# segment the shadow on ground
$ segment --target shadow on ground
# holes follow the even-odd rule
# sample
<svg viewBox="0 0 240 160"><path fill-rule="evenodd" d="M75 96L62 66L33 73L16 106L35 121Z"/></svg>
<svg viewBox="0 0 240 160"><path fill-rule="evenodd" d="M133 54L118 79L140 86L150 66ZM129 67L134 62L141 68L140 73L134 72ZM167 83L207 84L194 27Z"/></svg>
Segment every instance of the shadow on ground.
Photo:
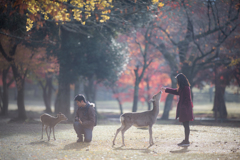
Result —
<svg viewBox="0 0 240 160"><path fill-rule="evenodd" d="M73 142L75 143L71 143L64 146L63 150L81 150L85 148L87 149L85 150L88 150L88 146L90 146L90 143L83 143L85 142L81 143Z"/></svg>
<svg viewBox="0 0 240 160"><path fill-rule="evenodd" d="M31 145L40 145L51 146L55 146L55 145L48 142L42 141L38 141L29 143Z"/></svg>
<svg viewBox="0 0 240 160"><path fill-rule="evenodd" d="M118 147L114 148L113 146L113 150L124 150L122 151L126 150L139 151L141 151L143 153L149 153L152 151L150 150L148 149L150 148L144 148L146 149L142 148L143 149L139 148L132 148Z"/></svg>
<svg viewBox="0 0 240 160"><path fill-rule="evenodd" d="M189 148L188 147L183 147L182 149L178 150L173 150L169 152L171 153L185 153L191 151L187 149Z"/></svg>

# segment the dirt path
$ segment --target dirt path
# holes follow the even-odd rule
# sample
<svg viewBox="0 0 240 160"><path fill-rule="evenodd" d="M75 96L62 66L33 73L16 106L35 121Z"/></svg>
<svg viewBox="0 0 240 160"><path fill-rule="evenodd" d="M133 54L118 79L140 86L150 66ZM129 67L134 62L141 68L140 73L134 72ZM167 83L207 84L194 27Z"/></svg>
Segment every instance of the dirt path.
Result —
<svg viewBox="0 0 240 160"><path fill-rule="evenodd" d="M49 143L47 140L46 133L44 133L44 138L41 142L41 123L6 123L6 121L0 121L0 159L6 160L23 159L45 159L43 160L52 159L122 159L170 159L199 159L203 160L210 159L219 160L234 159L232 160L240 159L240 131L239 127L217 126L192 125L190 136L191 146L187 148L178 147L176 144L183 140L183 128L181 125L171 124L158 124L153 126L153 135L155 144L152 147L148 148L148 138L149 140L148 130L140 129L133 127L125 133L125 147L121 147L121 137L119 133L116 142L116 146L112 147L112 140L116 130L120 126L119 124L105 125L99 125L95 127L93 140L90 144L84 143L76 143L77 138L72 126L72 124L58 124L55 129L56 141L54 141L52 135Z"/></svg>

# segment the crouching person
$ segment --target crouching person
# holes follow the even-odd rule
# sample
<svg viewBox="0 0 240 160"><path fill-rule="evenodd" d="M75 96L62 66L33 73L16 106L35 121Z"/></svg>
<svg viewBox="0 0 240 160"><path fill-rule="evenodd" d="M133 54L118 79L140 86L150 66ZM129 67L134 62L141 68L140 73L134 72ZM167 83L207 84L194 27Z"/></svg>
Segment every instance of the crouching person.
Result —
<svg viewBox="0 0 240 160"><path fill-rule="evenodd" d="M78 138L77 142L91 142L92 140L92 132L94 127L95 121L95 110L96 109L92 108L96 106L92 103L87 102L84 96L85 95L79 94L75 97L74 101L76 101L78 108L76 111L76 114L74 124L74 128L77 134ZM84 138L83 140L83 136L84 134Z"/></svg>

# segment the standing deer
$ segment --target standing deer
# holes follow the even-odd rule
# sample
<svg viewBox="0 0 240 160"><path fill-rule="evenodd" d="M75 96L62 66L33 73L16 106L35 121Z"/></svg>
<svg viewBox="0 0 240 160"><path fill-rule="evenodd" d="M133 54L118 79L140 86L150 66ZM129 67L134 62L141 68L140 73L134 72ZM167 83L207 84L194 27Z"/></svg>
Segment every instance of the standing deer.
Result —
<svg viewBox="0 0 240 160"><path fill-rule="evenodd" d="M122 114L120 117L121 125L121 127L117 129L113 142L113 145L115 145L115 140L119 132L121 131L122 135L122 146L125 146L124 139L124 134L126 130L127 130L133 125L136 127L143 127L148 126L149 128L149 142L150 146L149 147L153 145L152 131L152 127L155 122L156 122L157 116L159 113L159 103L161 96L162 91L159 92L153 96L151 100L153 103L153 109L149 111L141 112L134 112Z"/></svg>
<svg viewBox="0 0 240 160"><path fill-rule="evenodd" d="M49 142L50 139L51 129L52 127L53 131L54 140L56 140L54 130L54 126L58 123L62 121L64 121L68 120L66 116L65 115L61 113L57 114L57 117L54 117L46 113L44 113L44 114L40 116L40 118L42 122L42 135L41 139L43 139L43 129L45 124L45 128L48 139ZM47 128L49 127L50 129L50 133L48 134Z"/></svg>

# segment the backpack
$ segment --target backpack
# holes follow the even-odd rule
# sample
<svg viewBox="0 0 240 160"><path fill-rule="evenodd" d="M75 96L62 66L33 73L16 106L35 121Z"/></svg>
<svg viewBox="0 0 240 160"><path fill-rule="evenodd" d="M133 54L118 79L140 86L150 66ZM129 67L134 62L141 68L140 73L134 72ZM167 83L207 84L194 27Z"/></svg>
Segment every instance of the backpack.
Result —
<svg viewBox="0 0 240 160"><path fill-rule="evenodd" d="M95 112L95 122L94 126L98 125L97 124L97 112L95 106L95 105L96 104L92 103L89 102L90 105L88 105L85 112L85 116L87 114L89 107L90 106L92 106Z"/></svg>

